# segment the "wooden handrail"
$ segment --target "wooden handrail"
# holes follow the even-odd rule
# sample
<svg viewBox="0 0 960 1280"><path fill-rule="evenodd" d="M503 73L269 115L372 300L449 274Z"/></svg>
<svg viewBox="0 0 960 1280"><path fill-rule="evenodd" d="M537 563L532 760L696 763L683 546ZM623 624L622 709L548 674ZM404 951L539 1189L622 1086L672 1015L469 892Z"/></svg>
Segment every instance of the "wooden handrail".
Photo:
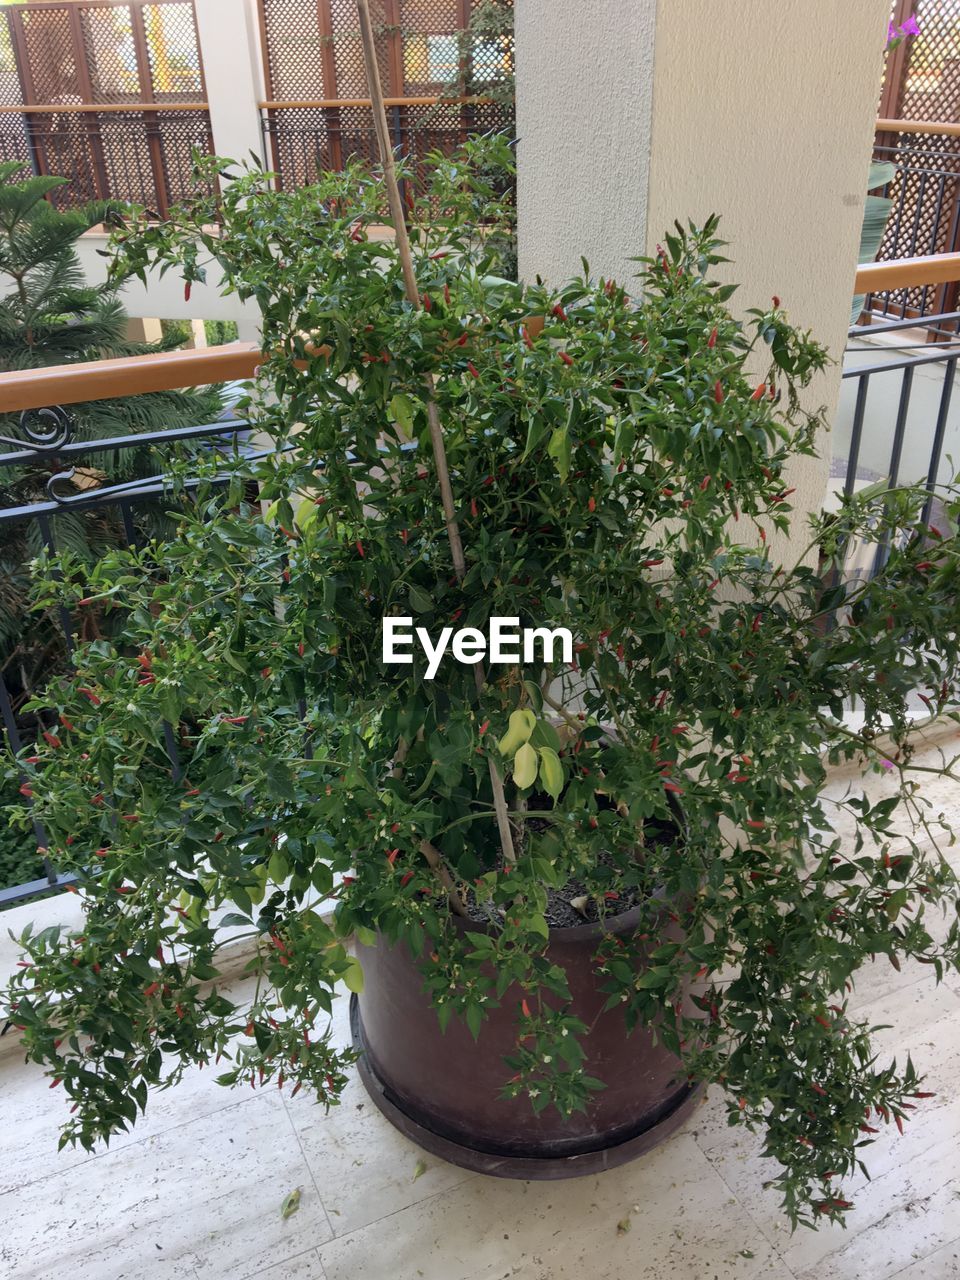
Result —
<svg viewBox="0 0 960 1280"><path fill-rule="evenodd" d="M960 280L960 252L878 262L861 265L856 274L854 293L861 294L947 283Z"/></svg>
<svg viewBox="0 0 960 1280"><path fill-rule="evenodd" d="M171 352L0 373L0 414L202 385L251 378L262 358L259 346L254 343L235 343L203 349Z"/></svg>
<svg viewBox="0 0 960 1280"><path fill-rule="evenodd" d="M876 121L876 132L885 132L930 134L946 136L960 137L960 123L902 120L881 118Z"/></svg>
<svg viewBox="0 0 960 1280"><path fill-rule="evenodd" d="M174 103L165 102L149 103L138 101L127 104L114 103L92 104L88 103L68 104L36 104L6 105L0 106L0 115L103 114L187 111L209 111L208 102L196 102Z"/></svg>
<svg viewBox="0 0 960 1280"><path fill-rule="evenodd" d="M316 109L350 107L371 108L370 98L323 98L317 99L283 100L264 100L257 103L261 110L302 109ZM430 106L440 103L451 106L490 103L492 99L480 96L453 97L433 96L421 96L419 97L388 97L384 99L386 107L419 106Z"/></svg>
<svg viewBox="0 0 960 1280"><path fill-rule="evenodd" d="M238 342L221 346L0 373L0 413L13 413L21 411L252 378L263 358L258 344ZM860 294L960 281L960 253L954 253L860 265L855 276L854 292ZM531 315L526 324L533 330L543 318ZM312 350L319 356L329 355L329 349L323 345Z"/></svg>

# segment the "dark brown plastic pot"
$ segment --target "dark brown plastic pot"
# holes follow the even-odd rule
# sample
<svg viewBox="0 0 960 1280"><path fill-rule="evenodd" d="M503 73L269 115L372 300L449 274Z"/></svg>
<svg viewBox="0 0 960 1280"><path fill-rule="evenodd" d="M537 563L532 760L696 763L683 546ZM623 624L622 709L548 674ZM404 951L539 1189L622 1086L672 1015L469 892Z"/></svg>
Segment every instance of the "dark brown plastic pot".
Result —
<svg viewBox="0 0 960 1280"><path fill-rule="evenodd" d="M697 1105L699 1094L680 1074L678 1060L641 1027L628 1035L621 1009L602 1011L608 995L599 989L592 961L602 930L597 923L551 930L548 957L565 969L572 995L572 1010L590 1029L582 1041L586 1054L585 1071L604 1081L606 1088L593 1096L588 1111L562 1119L552 1106L535 1115L527 1097L505 1100L498 1096L509 1071L502 1058L515 1047L520 992L511 990L485 1020L477 1042L460 1020L453 1017L443 1033L424 989L418 966L404 945L392 946L382 939L373 947L357 946L365 977L363 995L352 1000L351 1021L361 1077L373 1101L395 1126L421 1146L457 1165L496 1176L530 1179L554 1179L590 1174L622 1164L657 1145L684 1122ZM636 927L641 912L636 908L602 926L607 933L627 933Z"/></svg>

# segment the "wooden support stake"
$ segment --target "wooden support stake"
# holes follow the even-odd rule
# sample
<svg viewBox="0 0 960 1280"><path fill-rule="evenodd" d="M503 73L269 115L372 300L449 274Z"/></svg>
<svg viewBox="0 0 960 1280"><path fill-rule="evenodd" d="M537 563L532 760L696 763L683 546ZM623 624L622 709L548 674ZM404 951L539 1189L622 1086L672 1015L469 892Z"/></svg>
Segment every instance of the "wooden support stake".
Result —
<svg viewBox="0 0 960 1280"><path fill-rule="evenodd" d="M395 166L379 72L368 0L357 0L360 28L372 113L387 193L407 299L414 308L419 309L421 302ZM430 436L436 467L446 528L456 577L461 583L467 573L447 461L443 433L435 398L432 376L428 375L426 381L426 408ZM494 761L487 757L500 841L504 859L511 863L516 860L502 780ZM478 663L473 669L478 693L484 688L484 675Z"/></svg>

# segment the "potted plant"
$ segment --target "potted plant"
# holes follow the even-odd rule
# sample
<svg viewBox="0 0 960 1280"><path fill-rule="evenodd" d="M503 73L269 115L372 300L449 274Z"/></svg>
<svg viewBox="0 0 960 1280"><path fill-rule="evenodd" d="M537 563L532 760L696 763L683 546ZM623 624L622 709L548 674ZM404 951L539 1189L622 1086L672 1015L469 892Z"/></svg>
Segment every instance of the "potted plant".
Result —
<svg viewBox="0 0 960 1280"><path fill-rule="evenodd" d="M267 514L243 504L243 474L225 505L202 501L171 543L111 555L92 570L67 556L39 565L39 603L115 609L114 639L81 647L75 673L46 692L60 725L21 768L58 865L76 870L86 909L84 928L23 935L24 963L6 992L27 1049L72 1101L62 1140L90 1145L133 1122L154 1084L215 1059L226 1083L310 1089L332 1106L356 1053L379 1104L421 1142L490 1172L550 1177L615 1163L679 1123L704 1081L725 1087L731 1122L763 1127L785 1208L795 1223L840 1218L849 1206L841 1186L882 1124L904 1124L922 1091L914 1066L875 1061L867 1028L847 1008L858 969L872 955L957 967L958 927L936 942L926 920L957 900L957 881L925 831L922 844L901 823L916 813L907 698L919 689L935 714L954 714L957 667L957 490L940 495L952 524L934 530L920 518L926 494L904 489L846 504L824 534L838 563L853 534L893 546L878 577L829 589L796 546L775 556L769 535L791 529L789 460L812 452L825 419L799 399L828 357L789 323L778 301L743 325L725 307L734 286L716 283L717 223L677 229L641 268L639 289L583 275L560 288L504 278L497 256L510 239L510 200L488 176L511 152L499 138L435 160L430 185L407 212L419 296L413 304L395 243L368 233L383 217L378 182L357 168L299 192L277 192L262 173L246 173L160 227L132 220L120 234L121 270L175 267L196 280L212 258L230 287L262 308L264 354L255 422L278 446L257 474ZM838 808L857 814L857 840L841 840L820 797L828 765L856 757L902 781L897 797L872 805L852 794ZM573 652L477 655L502 618L508 630L568 628ZM252 938L256 997L238 1004L217 983L225 932ZM335 1045L324 1026L340 982L358 996L354 1048ZM844 725L849 700L860 701L862 728ZM384 661L385 628L401 659Z"/></svg>

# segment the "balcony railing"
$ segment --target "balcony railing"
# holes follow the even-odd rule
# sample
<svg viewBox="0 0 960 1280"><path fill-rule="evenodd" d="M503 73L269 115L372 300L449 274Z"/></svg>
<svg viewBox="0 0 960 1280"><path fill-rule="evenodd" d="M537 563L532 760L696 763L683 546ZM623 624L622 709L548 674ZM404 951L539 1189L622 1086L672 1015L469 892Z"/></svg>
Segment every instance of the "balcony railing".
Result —
<svg viewBox="0 0 960 1280"><path fill-rule="evenodd" d="M164 473L90 490L75 489L69 481L89 454L116 454L133 449L157 448L163 460L178 443L206 441L211 451L233 443L250 427L237 418L181 428L92 441L74 440L69 406L74 403L251 378L261 355L255 344L238 344L204 350L177 352L51 368L18 371L0 375L0 414L21 413L15 435L0 436L8 451L0 454L0 475L12 468L31 467L47 475L47 499L0 509L0 532L28 522L38 532L41 543L52 552L58 548L57 522L66 512L95 511L110 515L129 544L138 545L142 536L137 514L142 505L171 497L172 489ZM60 875L44 852L40 854L44 875L24 884L0 888L0 906L34 897L69 883L73 877ZM18 713L18 695L0 672L0 716L10 749L18 753L23 746L24 724ZM66 655L72 655L77 634L76 620L64 609L55 616ZM199 479L180 480L175 501L185 501L201 483ZM228 483L230 474L205 474L202 484L215 487ZM33 824L37 850L46 850L49 844L41 824ZM166 737L172 768L176 768L176 744L168 726ZM51 727L41 712L37 715L36 733ZM31 691L19 690L19 701Z"/></svg>

